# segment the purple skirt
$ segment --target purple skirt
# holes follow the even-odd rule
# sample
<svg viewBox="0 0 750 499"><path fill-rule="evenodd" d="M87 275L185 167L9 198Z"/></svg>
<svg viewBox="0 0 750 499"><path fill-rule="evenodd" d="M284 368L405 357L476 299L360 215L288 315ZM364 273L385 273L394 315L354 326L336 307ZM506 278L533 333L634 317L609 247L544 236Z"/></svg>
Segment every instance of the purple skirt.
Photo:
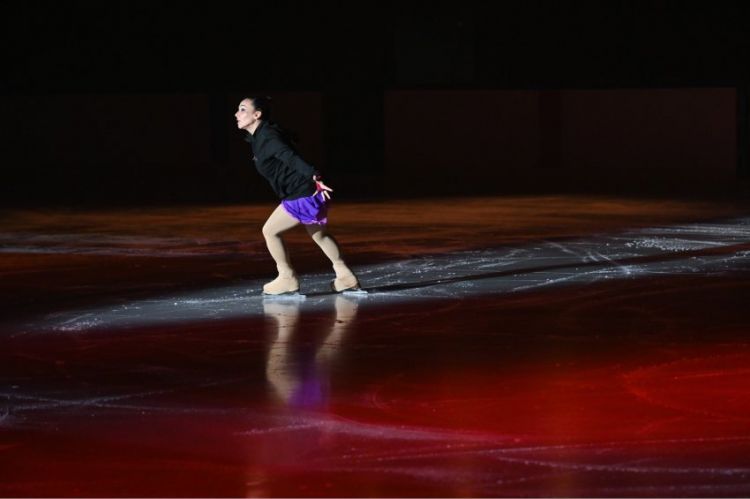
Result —
<svg viewBox="0 0 750 499"><path fill-rule="evenodd" d="M282 204L288 213L303 224L327 224L328 201L323 195L323 190L317 192L313 195L292 200L282 200Z"/></svg>

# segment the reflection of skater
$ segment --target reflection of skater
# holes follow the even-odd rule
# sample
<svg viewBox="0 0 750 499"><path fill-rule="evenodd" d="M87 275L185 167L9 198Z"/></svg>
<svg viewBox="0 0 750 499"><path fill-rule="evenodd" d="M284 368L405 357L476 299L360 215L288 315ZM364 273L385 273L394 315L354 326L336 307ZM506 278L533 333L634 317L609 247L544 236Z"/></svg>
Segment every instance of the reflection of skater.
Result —
<svg viewBox="0 0 750 499"><path fill-rule="evenodd" d="M288 142L281 128L270 120L270 97L251 96L242 100L236 113L237 127L249 131L246 140L251 144L256 168L260 174L268 180L272 188L282 201L267 219L262 230L269 251L277 265L278 277L262 287L264 294L295 293L299 291L299 282L290 262L288 252L281 237L283 232L301 223L331 261L336 277L331 283L332 290L339 292L348 289L359 289L358 279L344 261L337 242L327 229L327 215L331 189L322 182L320 172L302 159Z"/></svg>
<svg viewBox="0 0 750 499"><path fill-rule="evenodd" d="M296 338L302 325L300 318L299 302L282 303L277 300L263 302L264 314L275 321L275 335L268 351L266 370L267 379L275 395L287 406L317 408L327 406L330 389L330 377L336 359L340 356L341 344L356 317L358 302L344 295L336 296L334 303L336 315L325 338L316 345Z"/></svg>

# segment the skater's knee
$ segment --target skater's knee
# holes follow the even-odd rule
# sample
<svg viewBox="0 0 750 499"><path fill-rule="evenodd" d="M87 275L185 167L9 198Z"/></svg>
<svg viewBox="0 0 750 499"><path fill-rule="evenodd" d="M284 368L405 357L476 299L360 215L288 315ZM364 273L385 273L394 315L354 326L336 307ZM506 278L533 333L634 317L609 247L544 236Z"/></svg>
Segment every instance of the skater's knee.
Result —
<svg viewBox="0 0 750 499"><path fill-rule="evenodd" d="M309 224L305 226L308 233L315 242L319 244L327 238L328 234L326 228L319 225L313 224Z"/></svg>
<svg viewBox="0 0 750 499"><path fill-rule="evenodd" d="M312 239L318 244L321 244L328 236L327 234L322 231L318 231L311 234Z"/></svg>
<svg viewBox="0 0 750 499"><path fill-rule="evenodd" d="M279 236L279 232L274 226L267 223L262 227L262 233L265 238L271 238Z"/></svg>
<svg viewBox="0 0 750 499"><path fill-rule="evenodd" d="M282 223L275 217L270 217L264 224L262 228L262 232L265 238L270 238L280 236L283 232L289 228Z"/></svg>

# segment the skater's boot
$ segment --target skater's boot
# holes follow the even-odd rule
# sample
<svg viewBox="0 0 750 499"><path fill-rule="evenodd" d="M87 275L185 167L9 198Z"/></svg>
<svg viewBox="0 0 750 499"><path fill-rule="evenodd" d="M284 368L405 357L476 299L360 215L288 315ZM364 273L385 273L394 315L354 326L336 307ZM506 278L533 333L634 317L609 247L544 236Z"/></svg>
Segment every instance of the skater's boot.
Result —
<svg viewBox="0 0 750 499"><path fill-rule="evenodd" d="M275 295L289 293L295 293L299 291L299 282L296 276L281 276L281 275L272 281L267 283L263 287L263 293L266 294Z"/></svg>
<svg viewBox="0 0 750 499"><path fill-rule="evenodd" d="M277 278L270 282L266 283L263 287L263 293L273 295L289 293L295 293L299 291L299 282L295 272L292 270L287 269L283 270L280 270Z"/></svg>
<svg viewBox="0 0 750 499"><path fill-rule="evenodd" d="M345 263L341 262L342 263L335 263L333 267L336 273L336 278L331 283L331 287L333 291L338 292L349 290L360 289L360 284L355 274L347 267Z"/></svg>

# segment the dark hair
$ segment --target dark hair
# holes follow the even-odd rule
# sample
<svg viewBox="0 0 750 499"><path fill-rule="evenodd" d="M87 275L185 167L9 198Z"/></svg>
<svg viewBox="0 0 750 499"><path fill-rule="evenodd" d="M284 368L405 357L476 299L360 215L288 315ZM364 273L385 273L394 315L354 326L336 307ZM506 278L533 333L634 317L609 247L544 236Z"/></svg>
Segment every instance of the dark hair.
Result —
<svg viewBox="0 0 750 499"><path fill-rule="evenodd" d="M271 102L272 98L268 96L251 95L244 98L251 100L255 109L262 112L262 119L268 121L270 120L271 114Z"/></svg>
<svg viewBox="0 0 750 499"><path fill-rule="evenodd" d="M287 142L296 147L301 140L297 132L284 127L272 120L271 119L271 104L272 98L269 96L262 96L251 94L247 97L244 98L251 100L255 109L262 112L262 119L278 129Z"/></svg>

